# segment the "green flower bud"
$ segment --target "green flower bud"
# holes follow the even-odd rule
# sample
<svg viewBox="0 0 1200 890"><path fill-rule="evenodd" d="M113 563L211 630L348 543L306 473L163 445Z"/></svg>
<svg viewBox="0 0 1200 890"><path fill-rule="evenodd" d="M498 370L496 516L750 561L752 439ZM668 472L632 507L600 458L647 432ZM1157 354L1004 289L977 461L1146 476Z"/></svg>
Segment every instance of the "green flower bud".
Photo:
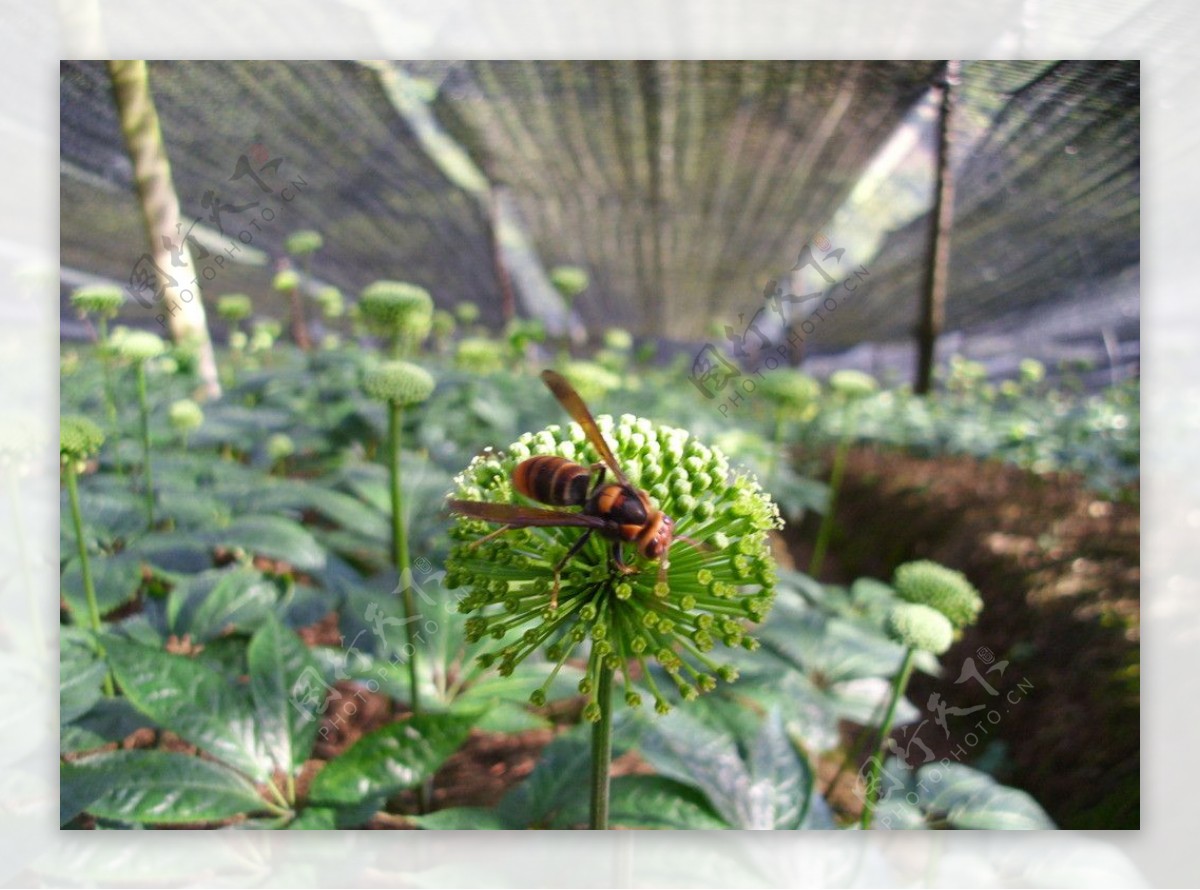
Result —
<svg viewBox="0 0 1200 890"><path fill-rule="evenodd" d="M473 324L478 321L480 314L478 306L474 303L467 301L458 303L455 309L455 313L458 319L462 324L467 325Z"/></svg>
<svg viewBox="0 0 1200 890"><path fill-rule="evenodd" d="M419 286L403 282L386 280L372 283L362 293L359 305L361 315L370 330L387 335L403 335L418 341L427 336L432 325L433 303L428 291Z"/></svg>
<svg viewBox="0 0 1200 890"><path fill-rule="evenodd" d="M273 461L278 461L286 458L292 455L295 451L295 446L293 441L288 435L281 433L277 433L272 435L267 439L265 447L268 457Z"/></svg>
<svg viewBox="0 0 1200 890"><path fill-rule="evenodd" d="M816 379L799 371L781 368L764 376L761 386L763 393L780 407L792 412L799 412L815 404L820 396L820 385Z"/></svg>
<svg viewBox="0 0 1200 890"><path fill-rule="evenodd" d="M172 427L181 432L189 432L197 428L203 423L204 415L200 406L191 399L182 399L172 403L168 411L169 421Z"/></svg>
<svg viewBox="0 0 1200 890"><path fill-rule="evenodd" d="M223 319L229 322L236 322L246 319L251 315L253 307L250 297L244 294L236 293L220 296L217 301L217 313Z"/></svg>
<svg viewBox="0 0 1200 890"><path fill-rule="evenodd" d="M941 655L949 648L953 640L954 630L950 622L942 613L931 607L918 603L899 603L892 608L887 619L887 629L890 636L902 645L915 649L929 652L935 655Z"/></svg>
<svg viewBox="0 0 1200 890"><path fill-rule="evenodd" d="M320 233L312 230L299 230L289 235L285 241L285 247L288 253L294 256L302 256L314 253L323 246L323 238Z"/></svg>
<svg viewBox="0 0 1200 890"><path fill-rule="evenodd" d="M481 376L497 372L505 366L505 358L502 345L485 337L469 337L460 341L455 352L455 365L462 370Z"/></svg>
<svg viewBox="0 0 1200 890"><path fill-rule="evenodd" d="M633 338L629 332L620 328L609 328L604 333L603 338L603 342L606 348L620 352L627 352L632 348L633 342Z"/></svg>
<svg viewBox="0 0 1200 890"><path fill-rule="evenodd" d="M1045 378L1046 370L1044 364L1035 359L1028 358L1023 360L1019 364L1019 376L1022 382L1028 384L1036 384L1041 382Z"/></svg>
<svg viewBox="0 0 1200 890"><path fill-rule="evenodd" d="M300 280L299 275L296 271L290 268L284 268L275 273L272 284L273 289L279 292L289 292L298 288Z"/></svg>
<svg viewBox="0 0 1200 890"><path fill-rule="evenodd" d="M434 379L426 370L416 365L402 361L388 361L369 370L364 374L362 386L365 392L369 397L383 401L390 401L405 406L419 403L428 399L435 387Z"/></svg>
<svg viewBox="0 0 1200 890"><path fill-rule="evenodd" d="M233 331L229 337L229 344L230 348L236 351L241 351L247 348L249 338L243 331Z"/></svg>
<svg viewBox="0 0 1200 890"><path fill-rule="evenodd" d="M567 301L571 302L587 288L589 283L587 272L579 267L571 266L559 266L550 271L549 276L552 284Z"/></svg>
<svg viewBox="0 0 1200 890"><path fill-rule="evenodd" d="M945 616L955 628L962 628L974 623L983 605L982 598L976 589L962 573L927 560L921 560L900 565L895 571L893 585L899 597L908 602L930 606Z"/></svg>
<svg viewBox="0 0 1200 890"><path fill-rule="evenodd" d="M344 298L339 288L332 286L325 286L317 293L315 297L325 318L330 319L341 317L345 312Z"/></svg>
<svg viewBox="0 0 1200 890"><path fill-rule="evenodd" d="M130 331L114 343L119 355L131 361L141 362L156 358L164 354L166 350L166 346L163 340L157 335L151 332L143 331Z"/></svg>
<svg viewBox="0 0 1200 890"><path fill-rule="evenodd" d="M875 393L878 389L878 384L874 377L864 372L851 369L842 369L833 373L829 379L829 385L834 392L846 399L853 400L867 397Z"/></svg>
<svg viewBox="0 0 1200 890"><path fill-rule="evenodd" d="M73 463L84 460L98 452L105 439L105 435L99 426L86 417L78 415L66 415L60 419L60 461Z"/></svg>
<svg viewBox="0 0 1200 890"><path fill-rule="evenodd" d="M82 286L74 291L70 298L71 304L83 315L107 319L115 317L118 313L125 300L125 295L118 287L109 285L96 284Z"/></svg>
<svg viewBox="0 0 1200 890"><path fill-rule="evenodd" d="M572 384L584 401L590 403L602 401L607 394L621 386L621 379L610 371L595 363L586 361L573 361L566 364L561 374Z"/></svg>

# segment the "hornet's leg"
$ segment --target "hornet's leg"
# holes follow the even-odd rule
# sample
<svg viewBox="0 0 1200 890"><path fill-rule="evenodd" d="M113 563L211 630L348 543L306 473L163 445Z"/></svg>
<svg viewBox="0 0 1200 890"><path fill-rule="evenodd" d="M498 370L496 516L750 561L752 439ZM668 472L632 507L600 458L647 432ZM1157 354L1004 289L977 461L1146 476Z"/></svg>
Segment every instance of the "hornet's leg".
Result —
<svg viewBox="0 0 1200 890"><path fill-rule="evenodd" d="M637 569L625 563L623 557L623 542L619 541L613 541L611 557L618 569L623 574L629 574L636 573Z"/></svg>
<svg viewBox="0 0 1200 890"><path fill-rule="evenodd" d="M562 569L572 557L580 551L593 533L594 529L588 528L570 548L554 567L553 571L554 577L554 583L551 602L551 610L557 609L558 598L560 586L560 574Z"/></svg>
<svg viewBox="0 0 1200 890"><path fill-rule="evenodd" d="M483 543L496 537L513 528L512 524L506 524L483 537L476 540L468 545L469 549L473 549Z"/></svg>

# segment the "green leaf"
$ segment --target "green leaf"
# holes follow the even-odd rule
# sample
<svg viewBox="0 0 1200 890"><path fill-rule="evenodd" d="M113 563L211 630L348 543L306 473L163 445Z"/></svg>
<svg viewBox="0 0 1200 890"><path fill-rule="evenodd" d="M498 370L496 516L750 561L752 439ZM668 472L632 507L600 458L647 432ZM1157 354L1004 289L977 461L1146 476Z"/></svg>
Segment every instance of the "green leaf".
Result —
<svg viewBox="0 0 1200 890"><path fill-rule="evenodd" d="M348 805L375 799L381 800L399 791L415 787L431 776L437 769L464 741L473 723L463 716L446 714L428 714L386 726L362 737L340 756L326 765L313 781L309 794L310 801L319 804Z"/></svg>
<svg viewBox="0 0 1200 890"><path fill-rule="evenodd" d="M338 828L335 810L321 807L309 807L287 825L288 830L333 830Z"/></svg>
<svg viewBox="0 0 1200 890"><path fill-rule="evenodd" d="M326 563L326 551L305 528L290 520L275 516L246 516L236 520L226 528L211 533L208 538L212 545L241 550L285 562L298 569L306 571L320 570Z"/></svg>
<svg viewBox="0 0 1200 890"><path fill-rule="evenodd" d="M102 616L131 600L136 596L142 580L141 561L125 553L109 557L91 555L89 561L98 608ZM61 592L71 612L74 623L81 626L88 626L89 614L79 561L76 557L67 566L62 575L60 583Z"/></svg>
<svg viewBox="0 0 1200 890"><path fill-rule="evenodd" d="M221 673L192 659L120 640L110 640L106 645L109 663L124 694L136 708L164 729L170 730L228 764L261 781L270 777L273 763L256 731L254 717L244 689L232 687Z"/></svg>
<svg viewBox="0 0 1200 890"><path fill-rule="evenodd" d="M205 642L215 639L229 629L253 630L270 614L280 594L275 585L258 571L243 567L205 572L180 582L172 591L168 600L168 620L171 631L178 635L189 634L194 642Z"/></svg>
<svg viewBox="0 0 1200 890"><path fill-rule="evenodd" d="M717 815L702 793L693 787L659 776L633 775L612 779L610 795L610 823L624 827L644 829L727 829L732 827Z"/></svg>
<svg viewBox="0 0 1200 890"><path fill-rule="evenodd" d="M408 816L409 820L426 830L502 830L522 827L507 823L496 810L478 807L454 807L423 815Z"/></svg>
<svg viewBox="0 0 1200 890"><path fill-rule="evenodd" d="M268 809L254 786L236 773L215 763L178 753L157 751L118 751L63 765L60 771L62 794L61 817L71 819L70 809L80 808L98 817L138 823L161 824L186 824L222 820L244 813Z"/></svg>
<svg viewBox="0 0 1200 890"><path fill-rule="evenodd" d="M253 636L248 647L251 693L259 732L268 751L280 769L291 772L302 766L312 750L319 722L319 712L297 697L304 686L320 679L320 674L307 646L293 632L282 627L271 615Z"/></svg>
<svg viewBox="0 0 1200 890"><path fill-rule="evenodd" d="M60 732L60 754L70 754L95 749L111 742L123 740L138 728L151 725L151 721L136 711L125 698L101 698L91 709L71 723L62 720Z"/></svg>
<svg viewBox="0 0 1200 890"><path fill-rule="evenodd" d="M256 490L247 505L260 512L281 513L287 510L295 514L295 518L300 519L305 512L316 512L345 530L375 541L390 542L390 520L386 514L364 505L362 501L347 494L315 484L290 481L285 485Z"/></svg>
<svg viewBox="0 0 1200 890"><path fill-rule="evenodd" d="M962 764L927 764L917 771L917 785L921 798L919 805L926 813L936 818L943 818L955 829L1015 829L1022 830L1053 829L1056 825L1027 792L998 784L991 776Z"/></svg>
<svg viewBox="0 0 1200 890"><path fill-rule="evenodd" d="M61 643L60 664L60 721L65 724L76 719L92 708L102 697L101 685L108 666L96 655L89 640L81 634L72 636L64 632Z"/></svg>
<svg viewBox="0 0 1200 890"><path fill-rule="evenodd" d="M542 752L537 765L528 778L505 796L497 809L498 815L507 823L515 826L535 828L552 828L568 826L586 818L587 790L589 786L590 744L590 724L558 736Z"/></svg>
<svg viewBox="0 0 1200 890"><path fill-rule="evenodd" d="M746 829L792 829L800 826L812 791L812 773L787 737L779 711L772 711L752 739L748 756L744 760L737 739L730 730L711 727L679 709L651 722L643 739L642 754L661 775L700 789L724 821L732 827Z"/></svg>

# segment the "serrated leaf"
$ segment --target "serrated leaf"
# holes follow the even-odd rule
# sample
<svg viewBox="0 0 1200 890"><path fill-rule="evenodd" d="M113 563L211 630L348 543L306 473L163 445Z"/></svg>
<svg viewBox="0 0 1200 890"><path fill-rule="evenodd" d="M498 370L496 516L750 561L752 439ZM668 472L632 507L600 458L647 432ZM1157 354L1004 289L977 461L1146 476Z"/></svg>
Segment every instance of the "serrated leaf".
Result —
<svg viewBox="0 0 1200 890"><path fill-rule="evenodd" d="M319 805L348 805L376 799L381 800L399 791L415 787L431 776L437 769L464 741L472 725L471 719L451 714L427 714L387 726L363 736L341 755L326 765L313 781L309 794L309 800Z"/></svg>
<svg viewBox="0 0 1200 890"><path fill-rule="evenodd" d="M999 784L991 776L962 764L949 763L924 765L917 772L917 787L921 798L919 806L928 814L943 819L956 829L1016 829L1020 830L1053 829L1055 824L1030 795L1023 791Z"/></svg>
<svg viewBox="0 0 1200 890"><path fill-rule="evenodd" d="M223 634L227 629L252 630L270 615L279 595L276 586L259 572L248 568L237 568L206 572L179 583L168 597L168 620L171 632L177 635L189 634L194 642L207 642Z"/></svg>
<svg viewBox="0 0 1200 890"><path fill-rule="evenodd" d="M62 799L71 803L60 812L68 819L73 817L69 810L77 807L98 817L138 823L159 824L185 824L222 820L245 813L268 809L254 786L236 773L216 763L178 753L157 751L118 751L63 765L60 772Z"/></svg>
<svg viewBox="0 0 1200 890"><path fill-rule="evenodd" d="M141 561L125 553L114 556L90 555L89 562L98 609L102 616L135 598L142 580ZM68 564L61 577L60 590L70 610L74 623L80 626L88 626L89 613L79 560L75 558Z"/></svg>
<svg viewBox="0 0 1200 890"><path fill-rule="evenodd" d="M507 823L496 810L477 807L454 807L423 815L410 816L409 820L425 830L502 830L521 827Z"/></svg>
<svg viewBox="0 0 1200 890"><path fill-rule="evenodd" d="M320 674L307 646L293 632L282 627L274 616L269 616L252 638L248 648L251 691L260 736L279 769L291 772L301 767L312 751L319 722L318 711L297 695Z"/></svg>
<svg viewBox="0 0 1200 890"><path fill-rule="evenodd" d="M717 815L705 797L694 787L659 776L633 775L612 779L610 794L610 824L627 828L696 830L701 829L727 829L732 827Z"/></svg>
<svg viewBox="0 0 1200 890"><path fill-rule="evenodd" d="M237 769L258 780L265 780L271 773L273 761L264 749L256 730L254 716L245 690L231 686L221 673L192 659L144 646L114 639L106 643L109 664L124 694L135 707L161 727L171 731Z"/></svg>
<svg viewBox="0 0 1200 890"><path fill-rule="evenodd" d="M241 550L285 562L299 570L313 571L322 569L326 562L326 551L304 527L290 520L275 516L246 516L236 520L227 527L210 533L207 538L212 545Z"/></svg>
<svg viewBox="0 0 1200 890"><path fill-rule="evenodd" d="M591 753L589 739L591 730L589 725L558 736L543 750L535 768L528 778L505 796L496 810L500 818L510 825L534 828L554 828L586 817L587 793Z"/></svg>

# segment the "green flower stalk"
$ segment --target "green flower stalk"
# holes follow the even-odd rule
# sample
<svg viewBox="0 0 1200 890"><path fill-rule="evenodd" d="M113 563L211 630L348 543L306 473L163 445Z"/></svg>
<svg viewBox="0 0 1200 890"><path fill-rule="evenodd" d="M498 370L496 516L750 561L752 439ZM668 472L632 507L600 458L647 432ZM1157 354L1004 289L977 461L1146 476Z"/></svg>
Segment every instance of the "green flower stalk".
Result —
<svg viewBox="0 0 1200 890"><path fill-rule="evenodd" d="M140 420L140 427L145 479L145 499L148 530L154 526L154 491L152 471L149 426L149 412L145 366L147 361L161 356L166 350L166 344L155 334L143 331L129 331L115 343L118 353L133 364L136 379Z"/></svg>
<svg viewBox="0 0 1200 890"><path fill-rule="evenodd" d="M436 349L438 353L443 355L447 353L457 326L457 323L453 314L445 310L438 309L434 311L431 322L431 329Z"/></svg>
<svg viewBox="0 0 1200 890"><path fill-rule="evenodd" d="M401 421L403 408L423 402L429 398L435 387L434 378L421 367L402 361L389 361L370 369L364 375L362 383L364 392L370 397L385 402L388 410L388 462L392 516L392 543L393 559L399 574L408 638L413 654L409 661L409 676L411 688L411 708L414 716L420 713L417 661L416 628L418 613L412 591L410 554L403 508L400 455L401 451Z"/></svg>
<svg viewBox="0 0 1200 890"><path fill-rule="evenodd" d="M837 446L830 481L829 504L820 524L808 574L815 578L819 576L832 534L837 497L844 475L848 453L856 431L856 403L878 391L878 384L870 374L850 369L835 371L830 377L829 385L833 392L844 404L842 436Z"/></svg>
<svg viewBox="0 0 1200 890"><path fill-rule="evenodd" d="M360 315L369 330L389 338L391 358L398 358L412 350L428 336L432 326L433 302L427 290L416 285L403 282L383 280L375 282L367 287L362 293L359 304Z"/></svg>
<svg viewBox="0 0 1200 890"><path fill-rule="evenodd" d="M774 479L778 459L783 450L787 424L789 420L804 422L809 421L815 416L820 395L820 386L817 380L806 374L790 369L780 369L765 376L762 385L763 392L773 405L774 413L773 447L769 459L767 479Z"/></svg>
<svg viewBox="0 0 1200 890"><path fill-rule="evenodd" d="M118 287L107 285L88 285L76 289L71 296L71 303L82 316L94 318L96 323L98 353L101 361L106 412L110 424L115 424L117 418L115 392L112 376L111 361L111 347L108 329L109 320L116 317L125 300L125 295Z"/></svg>
<svg viewBox="0 0 1200 890"><path fill-rule="evenodd" d="M874 757L870 761L870 771L860 823L862 829L869 829L874 815L884 747L890 735L897 706L904 695L912 672L916 653L923 650L939 657L949 649L957 632L975 621L982 607L982 600L977 591L961 573L927 560L902 564L894 573L893 586L901 601L893 606L887 617L886 628L890 637L905 647L905 655L892 685L891 697L880 729Z"/></svg>
<svg viewBox="0 0 1200 890"><path fill-rule="evenodd" d="M309 336L303 303L300 296L300 275L292 268L289 260L285 259L280 261L278 269L273 279L272 286L274 290L288 297L290 306L292 337L298 348L307 351L311 348L311 340Z"/></svg>
<svg viewBox="0 0 1200 890"><path fill-rule="evenodd" d="M724 454L693 439L688 432L625 414L618 420L600 415L596 423L634 486L646 491L653 505L675 520L675 539L664 566L623 545L630 573L622 572L612 556L612 541L596 533L556 573L555 567L580 543L581 527L556 526L499 530L487 522L462 516L450 532L454 543L447 564L447 586L467 589L457 608L470 616L465 629L469 642L497 641L477 659L507 676L533 652L541 650L555 667L529 700L537 707L545 703L549 686L568 659L586 659L586 673L578 688L587 698L583 718L598 725L594 734L593 827L604 827L606 817L607 755L611 741L611 684L619 673L625 704L638 708L643 699L634 682L643 682L660 714L672 707L651 666L660 668L683 701L737 678L736 668L713 655L717 647L757 649L745 622L761 622L772 606L776 573L769 547L769 532L782 526L778 508L752 478L731 471ZM504 452L479 455L455 481L454 498L493 504L531 504L513 488L512 476L520 462L537 455L555 455L588 467L601 459L578 422L525 434ZM557 608L550 606L558 578Z"/></svg>
<svg viewBox="0 0 1200 890"><path fill-rule="evenodd" d="M169 421L172 427L180 433L182 448L186 450L190 433L202 425L204 417L203 411L199 405L191 399L182 399L171 404L168 413Z"/></svg>
<svg viewBox="0 0 1200 890"><path fill-rule="evenodd" d="M83 524L78 491L77 476L85 465L87 459L98 452L105 438L100 428L86 417L70 415L62 418L60 422L60 463L66 482L80 562L81 576L89 613L88 618L92 630L98 637L101 631L101 619L84 536ZM105 695L112 696L115 692L112 677L106 672L103 685Z"/></svg>

